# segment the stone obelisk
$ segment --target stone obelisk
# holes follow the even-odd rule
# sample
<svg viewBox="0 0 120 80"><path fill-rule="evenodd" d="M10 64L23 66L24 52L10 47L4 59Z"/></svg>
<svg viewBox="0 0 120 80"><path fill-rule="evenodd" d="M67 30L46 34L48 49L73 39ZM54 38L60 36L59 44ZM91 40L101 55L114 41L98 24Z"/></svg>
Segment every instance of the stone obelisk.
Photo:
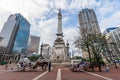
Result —
<svg viewBox="0 0 120 80"><path fill-rule="evenodd" d="M62 25L62 16L61 11L59 8L58 18L58 22L57 35L56 33L57 37L54 43L53 48L51 59L55 61L63 62L66 58L67 56L66 48L63 38Z"/></svg>

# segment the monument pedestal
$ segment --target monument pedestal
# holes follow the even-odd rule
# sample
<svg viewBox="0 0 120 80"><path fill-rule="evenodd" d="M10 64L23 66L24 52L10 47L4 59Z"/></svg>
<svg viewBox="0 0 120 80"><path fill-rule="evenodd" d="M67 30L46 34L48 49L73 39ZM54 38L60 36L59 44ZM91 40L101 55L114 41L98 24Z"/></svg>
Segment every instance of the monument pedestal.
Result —
<svg viewBox="0 0 120 80"><path fill-rule="evenodd" d="M64 61L58 61L52 62L52 65L56 67L56 66L61 67L69 67L71 64L70 60L65 60L67 61L62 62Z"/></svg>

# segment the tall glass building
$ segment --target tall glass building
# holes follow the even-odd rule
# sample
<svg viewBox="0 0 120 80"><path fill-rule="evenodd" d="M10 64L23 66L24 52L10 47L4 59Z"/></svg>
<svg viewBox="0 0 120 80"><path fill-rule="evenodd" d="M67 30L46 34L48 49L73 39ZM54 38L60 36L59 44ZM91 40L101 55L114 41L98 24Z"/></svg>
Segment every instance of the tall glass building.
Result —
<svg viewBox="0 0 120 80"><path fill-rule="evenodd" d="M13 54L13 55L16 54L25 54L28 42L28 40L30 32L30 23L20 14L12 14L14 15L10 15L7 21L4 25L2 30L0 36L4 38L1 43L0 46L1 47L5 49L3 53L5 54L3 55L8 54L10 54L8 55Z"/></svg>
<svg viewBox="0 0 120 80"><path fill-rule="evenodd" d="M19 28L17 32L15 40L13 44L13 47L12 52L15 53L23 53L24 54L26 50L29 36L30 30L30 25L26 19L24 18L19 14L17 14L17 15L19 22L18 24Z"/></svg>

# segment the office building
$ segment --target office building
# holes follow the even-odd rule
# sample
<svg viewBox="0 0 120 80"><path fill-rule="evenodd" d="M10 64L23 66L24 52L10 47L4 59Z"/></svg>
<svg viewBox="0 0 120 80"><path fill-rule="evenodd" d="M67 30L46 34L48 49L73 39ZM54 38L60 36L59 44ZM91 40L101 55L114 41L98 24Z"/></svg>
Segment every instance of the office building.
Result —
<svg viewBox="0 0 120 80"><path fill-rule="evenodd" d="M2 52L2 55L4 55L4 58L9 59L11 55L12 56L16 54L23 54L23 55L25 54L28 42L28 39L30 31L30 23L20 14L12 14L14 15L10 15L7 21L4 25L2 30L0 36L4 38L1 43L0 46L1 47L5 48L4 49L4 52Z"/></svg>
<svg viewBox="0 0 120 80"><path fill-rule="evenodd" d="M41 37L30 35L30 39L29 37L30 41L29 44L30 42L29 47L29 53L34 53L34 52L38 53L39 51L40 38Z"/></svg>
<svg viewBox="0 0 120 80"><path fill-rule="evenodd" d="M103 33L104 34L106 34L116 29L117 28L119 27L109 27L111 28L107 28Z"/></svg>
<svg viewBox="0 0 120 80"><path fill-rule="evenodd" d="M1 38L0 36L0 43L3 39L2 36Z"/></svg>
<svg viewBox="0 0 120 80"><path fill-rule="evenodd" d="M86 9L82 9L79 13L78 16L80 28L80 35L82 39L86 38L88 34L96 33L97 34L101 33L99 25L97 19L96 15L93 9L84 8ZM88 57L88 53L84 51L81 53L83 53L83 57L87 58Z"/></svg>
<svg viewBox="0 0 120 80"><path fill-rule="evenodd" d="M87 9L82 9L79 13L78 15L80 27L80 31L81 35L81 37L83 33L100 33L101 32L100 29L97 19L96 15L93 9L89 9L85 8Z"/></svg>
<svg viewBox="0 0 120 80"><path fill-rule="evenodd" d="M108 28L104 31L104 34L106 37L108 43L108 45L109 43L115 43L115 45L111 45L109 47L110 48L114 55L120 56L120 27L111 27L111 28ZM110 31L106 32L108 30L110 29ZM112 30L111 29L112 29ZM106 32L106 33L105 32Z"/></svg>
<svg viewBox="0 0 120 80"><path fill-rule="evenodd" d="M51 49L50 45L48 44L42 44L42 56L44 59L48 59L50 57ZM41 53L40 52L40 54L41 54Z"/></svg>

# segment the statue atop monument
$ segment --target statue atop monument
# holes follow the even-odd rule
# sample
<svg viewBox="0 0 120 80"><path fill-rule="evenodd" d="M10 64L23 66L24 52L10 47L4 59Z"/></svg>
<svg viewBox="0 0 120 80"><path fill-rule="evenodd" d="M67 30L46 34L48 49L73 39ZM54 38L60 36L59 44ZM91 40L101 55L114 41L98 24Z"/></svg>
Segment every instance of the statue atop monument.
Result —
<svg viewBox="0 0 120 80"><path fill-rule="evenodd" d="M62 17L61 10L59 8L58 19L58 26L57 33L58 35L62 35L63 37L62 28Z"/></svg>

